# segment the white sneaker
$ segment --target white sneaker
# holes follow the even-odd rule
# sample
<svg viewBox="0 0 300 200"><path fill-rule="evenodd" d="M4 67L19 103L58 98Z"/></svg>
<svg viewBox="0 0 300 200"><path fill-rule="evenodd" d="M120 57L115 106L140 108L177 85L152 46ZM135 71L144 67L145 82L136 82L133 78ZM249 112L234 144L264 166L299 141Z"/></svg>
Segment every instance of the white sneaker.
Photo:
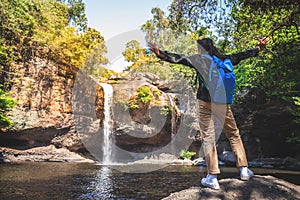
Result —
<svg viewBox="0 0 300 200"><path fill-rule="evenodd" d="M218 190L220 188L219 185L217 178L217 175L211 175L209 174L205 177L207 178L202 178L201 183L203 186Z"/></svg>
<svg viewBox="0 0 300 200"><path fill-rule="evenodd" d="M249 167L241 167L240 170L240 176L241 180L248 181L252 176L253 178L254 174L250 169L247 168Z"/></svg>

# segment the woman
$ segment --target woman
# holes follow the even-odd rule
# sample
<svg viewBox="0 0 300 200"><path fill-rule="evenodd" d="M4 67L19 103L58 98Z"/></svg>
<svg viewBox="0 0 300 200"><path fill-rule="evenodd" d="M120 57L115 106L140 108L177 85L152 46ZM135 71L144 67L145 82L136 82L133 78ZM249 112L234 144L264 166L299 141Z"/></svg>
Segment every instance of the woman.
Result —
<svg viewBox="0 0 300 200"><path fill-rule="evenodd" d="M208 187L215 189L219 189L219 184L217 178L217 176L220 172L218 165L218 160L215 142L215 131L213 119L213 115L219 118L223 118L224 123L223 130L230 142L231 146L236 158L236 164L239 169L240 167L240 176L241 180L248 180L255 174L248 168L248 164L243 144L233 115L229 104L224 104L222 105L213 103L211 100L210 94L206 86L206 78L208 73L211 60L207 58L204 54L208 54L211 56L215 56L222 60L227 58L230 59L233 65L238 64L241 60L256 56L257 56L260 51L265 48L269 38L265 38L264 40L260 40L257 48L230 55L221 55L210 38L205 38L197 40L198 48L198 54L190 56L186 56L167 52L168 51L161 51L154 43L149 43L150 50L155 53L158 58L171 63L182 64L196 69L199 77L199 86L197 92L197 98L199 106L199 119L200 131L203 138L203 143L206 163L207 165L207 176L201 180L202 185Z"/></svg>

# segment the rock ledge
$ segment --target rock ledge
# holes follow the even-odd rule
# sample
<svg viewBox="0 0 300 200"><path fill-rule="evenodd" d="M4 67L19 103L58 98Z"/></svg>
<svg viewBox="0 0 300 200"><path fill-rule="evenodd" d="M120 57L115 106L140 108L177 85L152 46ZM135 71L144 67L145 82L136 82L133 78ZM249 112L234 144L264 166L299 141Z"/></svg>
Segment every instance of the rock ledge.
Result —
<svg viewBox="0 0 300 200"><path fill-rule="evenodd" d="M38 147L25 150L19 150L8 148L1 148L0 146L0 163L3 162L79 162L94 163L94 161L89 159L85 158L78 154L70 151L68 149L62 148L57 148L53 145L48 145L50 146Z"/></svg>
<svg viewBox="0 0 300 200"><path fill-rule="evenodd" d="M243 181L236 179L228 178L219 180L220 190L214 190L209 188L199 187L194 187L174 193L167 197L162 200L174 200L187 199L191 200L208 199L236 200L237 199L296 199L300 199L300 186L298 186L280 179L270 176L262 176L256 175L249 181Z"/></svg>

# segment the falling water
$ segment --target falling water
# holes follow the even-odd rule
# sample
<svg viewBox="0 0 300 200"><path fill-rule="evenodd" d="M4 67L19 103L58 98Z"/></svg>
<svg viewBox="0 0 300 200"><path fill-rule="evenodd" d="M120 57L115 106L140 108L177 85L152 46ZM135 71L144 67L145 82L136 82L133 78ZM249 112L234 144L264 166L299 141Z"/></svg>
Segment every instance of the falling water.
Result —
<svg viewBox="0 0 300 200"><path fill-rule="evenodd" d="M176 119L175 108L175 104L171 95L167 94L170 102L171 104L172 109L171 112L171 117L172 115L171 122L171 140L175 135L176 133L175 129L176 125Z"/></svg>
<svg viewBox="0 0 300 200"><path fill-rule="evenodd" d="M173 142L175 141L173 140L176 135L176 129L175 131L176 125L176 119L175 106L176 106L171 95L167 94L168 97L171 104L171 133L170 137L171 143L169 151L169 153L173 155L177 155L176 150L176 146Z"/></svg>
<svg viewBox="0 0 300 200"><path fill-rule="evenodd" d="M112 99L113 93L113 89L111 85L104 83L99 83L102 87L104 91L104 112L103 131L103 142L102 149L103 155L102 160L103 164L111 164L113 161L113 157L111 136L111 121L110 104Z"/></svg>

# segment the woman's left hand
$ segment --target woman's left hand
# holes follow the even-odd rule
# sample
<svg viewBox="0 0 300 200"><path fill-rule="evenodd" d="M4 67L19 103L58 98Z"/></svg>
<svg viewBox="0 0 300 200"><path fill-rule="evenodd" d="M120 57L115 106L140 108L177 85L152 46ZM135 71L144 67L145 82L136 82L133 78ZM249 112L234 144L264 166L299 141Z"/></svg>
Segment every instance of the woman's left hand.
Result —
<svg viewBox="0 0 300 200"><path fill-rule="evenodd" d="M269 37L267 37L263 39L258 41L258 48L260 51L264 49L266 46L269 40Z"/></svg>

